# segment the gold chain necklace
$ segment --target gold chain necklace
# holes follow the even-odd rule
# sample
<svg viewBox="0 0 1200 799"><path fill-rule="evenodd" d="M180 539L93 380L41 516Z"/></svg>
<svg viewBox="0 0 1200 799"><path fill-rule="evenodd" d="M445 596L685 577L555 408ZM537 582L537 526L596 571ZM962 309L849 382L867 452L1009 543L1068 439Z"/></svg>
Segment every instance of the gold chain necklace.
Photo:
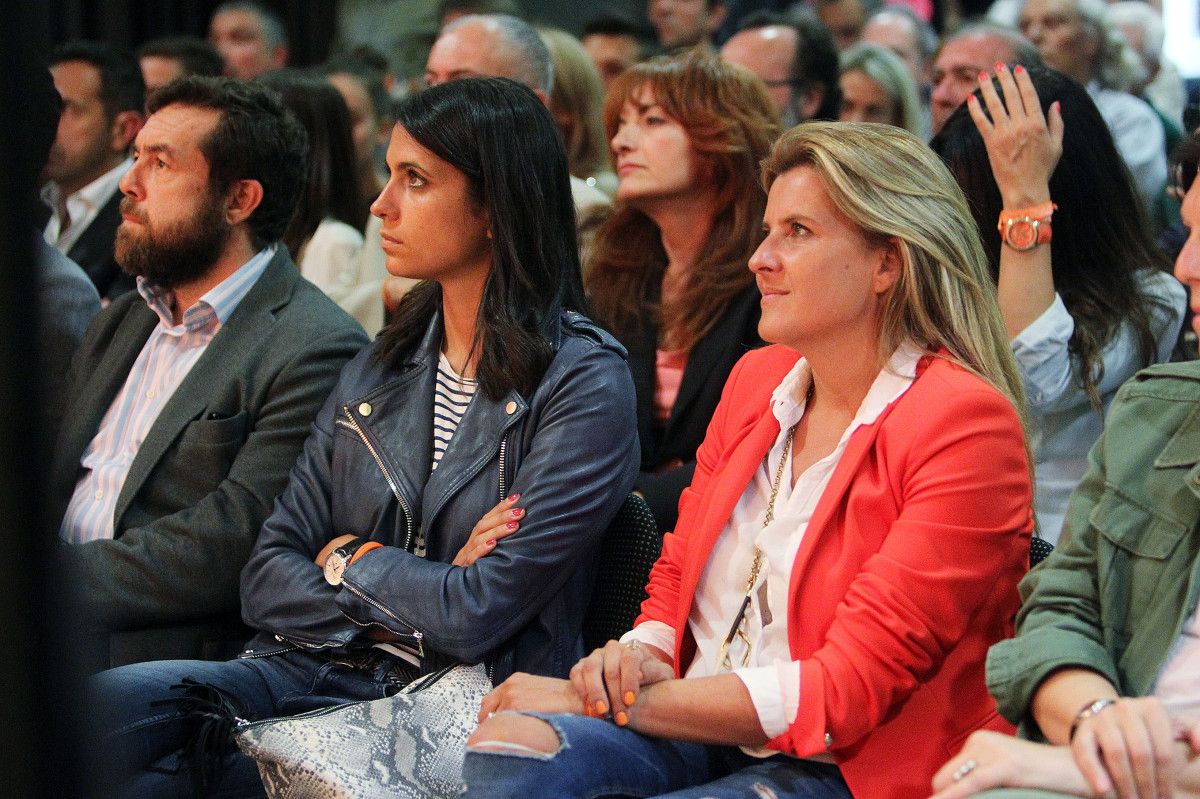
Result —
<svg viewBox="0 0 1200 799"><path fill-rule="evenodd" d="M760 573L763 557L763 550L756 544L746 585L744 598L731 626L718 651L717 658L717 671L733 670L729 655L729 650L734 640L740 637L746 646L746 651L741 666L749 666L750 642L742 627L745 622L752 599L752 591ZM785 466L789 457L798 421L789 428L786 436L782 453L775 474L770 495L763 522L764 530L774 521L774 508L781 485ZM811 399L812 389L811 383L807 399Z"/></svg>

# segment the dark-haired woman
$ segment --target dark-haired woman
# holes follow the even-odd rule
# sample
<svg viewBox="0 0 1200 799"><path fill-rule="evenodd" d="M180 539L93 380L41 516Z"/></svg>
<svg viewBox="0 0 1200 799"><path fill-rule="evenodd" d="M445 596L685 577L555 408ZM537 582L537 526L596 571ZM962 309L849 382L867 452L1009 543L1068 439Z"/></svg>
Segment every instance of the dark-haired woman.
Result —
<svg viewBox="0 0 1200 799"><path fill-rule="evenodd" d="M351 118L346 103L337 89L324 80L291 70L282 70L264 75L260 80L280 92L285 102L306 129L309 142L308 178L298 206L283 239L304 277L316 285L374 335L382 324L382 276L364 267L359 255L365 243L362 231L366 221L367 210L362 200Z"/></svg>
<svg viewBox="0 0 1200 799"><path fill-rule="evenodd" d="M773 107L761 80L713 56L693 55L635 65L614 82L606 99L605 122L619 179L616 209L597 233L588 266L587 291L597 317L627 346L637 391L642 467L636 488L647 498L661 530L673 529L680 494L693 477L696 453L720 396L720 389L734 364L748 349L761 345L757 332L760 296L745 264L759 241L765 194L754 178L758 163L764 158L777 131Z"/></svg>
<svg viewBox="0 0 1200 799"><path fill-rule="evenodd" d="M638 463L632 385L619 345L577 312L583 304L566 159L553 121L539 99L524 86L497 78L449 82L410 98L401 106L387 158L392 177L372 209L381 218L389 271L425 281L407 295L392 323L342 374L242 574L242 617L260 632L238 660L220 664L177 660L104 672L93 685L92 723L104 731L105 784L131 794L166 796L189 792L188 774L161 774L187 740L186 719L155 704L186 676L223 691L244 718L281 716L331 704L387 696L414 676L454 662L483 663L497 682L517 670L563 676L581 653L580 627L599 539L632 485ZM222 787L258 784L247 758L231 757Z"/></svg>
<svg viewBox="0 0 1200 799"><path fill-rule="evenodd" d="M999 91L989 78L981 81L980 91L952 116L932 144L963 188L981 232L1030 407L1036 451L1036 507L1041 535L1054 542L1059 536L1069 495L1085 473L1087 452L1102 432L1105 412L1120 385L1140 368L1169 358L1181 326L1185 301L1184 289L1168 274L1170 264L1152 240L1141 203L1101 116L1083 88L1057 72L1018 68L997 71Z"/></svg>

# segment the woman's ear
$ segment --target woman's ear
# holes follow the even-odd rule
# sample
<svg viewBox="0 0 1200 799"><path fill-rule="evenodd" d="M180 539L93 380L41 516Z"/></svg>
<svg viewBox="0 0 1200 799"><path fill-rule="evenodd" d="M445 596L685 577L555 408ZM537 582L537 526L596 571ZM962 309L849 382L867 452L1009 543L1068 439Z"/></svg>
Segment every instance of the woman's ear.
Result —
<svg viewBox="0 0 1200 799"><path fill-rule="evenodd" d="M886 239L879 249L880 259L872 275L872 290L879 295L883 295L890 291L899 279L903 268L903 242L897 237L893 236Z"/></svg>

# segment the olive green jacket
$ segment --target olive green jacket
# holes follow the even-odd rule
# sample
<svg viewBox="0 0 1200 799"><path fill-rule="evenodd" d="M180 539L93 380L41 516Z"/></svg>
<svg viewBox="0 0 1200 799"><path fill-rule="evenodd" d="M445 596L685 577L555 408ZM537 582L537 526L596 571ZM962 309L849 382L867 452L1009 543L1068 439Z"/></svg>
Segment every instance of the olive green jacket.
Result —
<svg viewBox="0 0 1200 799"><path fill-rule="evenodd" d="M1108 413L1105 433L1089 453L1090 469L1070 499L1063 534L1054 553L1024 578L1019 587L1024 604L1017 618L1016 637L992 646L987 657L987 685L1003 716L1022 725L1028 737L1041 737L1029 713L1036 688L1052 671L1065 666L1082 666L1104 674L1122 695L1139 696L1149 694L1171 648L1197 604L1200 579L1200 362L1162 364L1139 372L1121 388Z"/></svg>

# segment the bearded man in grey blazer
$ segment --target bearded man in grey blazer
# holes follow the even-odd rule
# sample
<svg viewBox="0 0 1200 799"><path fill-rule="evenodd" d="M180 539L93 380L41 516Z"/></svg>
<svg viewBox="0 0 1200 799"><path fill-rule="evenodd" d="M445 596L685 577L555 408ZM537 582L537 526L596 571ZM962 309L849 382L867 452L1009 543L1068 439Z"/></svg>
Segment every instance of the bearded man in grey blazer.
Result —
<svg viewBox="0 0 1200 799"><path fill-rule="evenodd" d="M133 145L134 164L120 182L122 220L116 239L116 260L137 279L138 289L115 300L89 327L75 360L70 403L56 443L52 487L70 608L66 622L87 670L158 658L223 658L236 652L245 634L239 620L238 579L242 567L317 413L345 363L367 342L360 327L321 292L301 277L280 239L299 197L307 163L306 133L271 90L225 79L187 78L164 87L148 100L150 116Z"/></svg>

